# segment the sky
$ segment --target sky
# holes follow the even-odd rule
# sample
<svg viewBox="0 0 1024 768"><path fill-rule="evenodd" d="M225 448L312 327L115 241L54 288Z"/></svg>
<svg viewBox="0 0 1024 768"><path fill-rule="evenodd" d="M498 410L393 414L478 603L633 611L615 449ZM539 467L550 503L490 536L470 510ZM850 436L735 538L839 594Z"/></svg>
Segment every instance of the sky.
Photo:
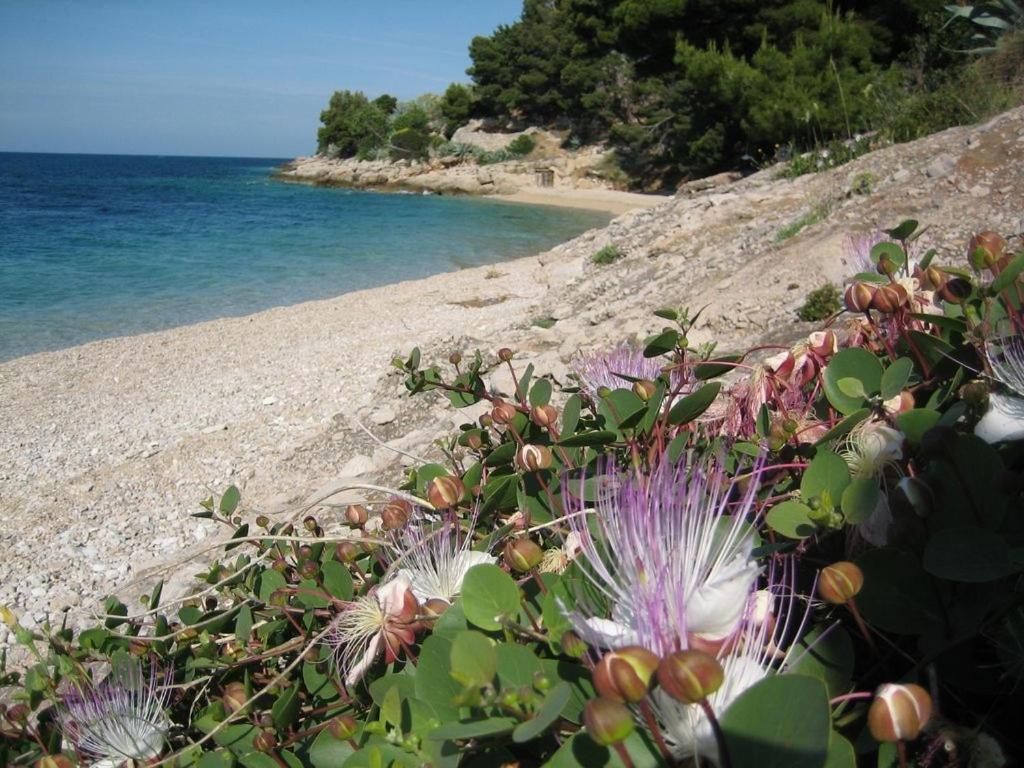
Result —
<svg viewBox="0 0 1024 768"><path fill-rule="evenodd" d="M522 0L336 0L329 2L238 0L0 0L0 151L233 156L285 158L314 152L319 115L334 89L362 90L372 97L387 92L403 100L427 92L441 92L450 82L467 82L468 41L518 17Z"/></svg>

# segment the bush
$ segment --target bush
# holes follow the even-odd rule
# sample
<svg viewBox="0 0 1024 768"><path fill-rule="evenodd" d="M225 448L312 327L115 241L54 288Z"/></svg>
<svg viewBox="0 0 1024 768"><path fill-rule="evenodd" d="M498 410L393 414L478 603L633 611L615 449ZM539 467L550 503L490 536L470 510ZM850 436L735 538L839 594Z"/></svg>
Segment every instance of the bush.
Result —
<svg viewBox="0 0 1024 768"><path fill-rule="evenodd" d="M461 84L452 83L446 90L440 101L440 113L445 122L445 134L450 137L454 131L468 121L472 114L474 102L471 88Z"/></svg>
<svg viewBox="0 0 1024 768"><path fill-rule="evenodd" d="M517 156L525 156L531 153L536 148L536 142L533 137L527 134L521 134L510 142L506 149L510 153Z"/></svg>
<svg viewBox="0 0 1024 768"><path fill-rule="evenodd" d="M824 285L810 292L807 296L805 302L797 311L798 316L802 321L815 322L822 321L835 314L841 309L839 290L833 283L829 282Z"/></svg>
<svg viewBox="0 0 1024 768"><path fill-rule="evenodd" d="M614 245L606 245L593 254L591 258L592 262L597 265L602 266L611 264L619 260L623 255L619 248Z"/></svg>
<svg viewBox="0 0 1024 768"><path fill-rule="evenodd" d="M363 92L337 91L331 97L328 108L322 112L320 117L322 125L318 132L318 151L344 158L368 154L377 148L385 145L389 133L388 116L376 102L370 102Z"/></svg>
<svg viewBox="0 0 1024 768"><path fill-rule="evenodd" d="M139 602L108 598L93 627L24 627L12 610L0 606L0 619L30 661L9 671L0 655L0 763L21 766L127 762L198 766L597 766L615 758L593 738L621 746L622 764L667 765L658 738L695 765L893 765L934 765L935 754L970 755L981 743L993 766L1020 762L1013 735L1024 701L1020 548L1024 463L1024 336L1016 323L1024 262L996 233L986 234L941 250L986 256L941 267L923 257L920 286L875 280L853 284L846 332L818 331L763 363L754 362L761 346L731 355L692 342L697 313L659 308L651 337L576 359L567 388L504 348L493 354L454 352L445 363L426 361L418 348L394 361L403 397L416 397L425 419L449 403L463 422L436 444L440 463L415 462L397 489L357 485L364 502L341 511L329 496L271 519L246 506L236 486L202 502L198 515L222 527L223 551L182 598L164 596L161 581ZM897 226L885 252L904 279L911 270L904 248L917 222ZM694 704L710 690L723 737L718 748Z"/></svg>
<svg viewBox="0 0 1024 768"><path fill-rule="evenodd" d="M416 128L403 128L395 132L391 137L389 155L392 160L415 159L422 159L426 157L429 151L431 142L431 135L424 131Z"/></svg>

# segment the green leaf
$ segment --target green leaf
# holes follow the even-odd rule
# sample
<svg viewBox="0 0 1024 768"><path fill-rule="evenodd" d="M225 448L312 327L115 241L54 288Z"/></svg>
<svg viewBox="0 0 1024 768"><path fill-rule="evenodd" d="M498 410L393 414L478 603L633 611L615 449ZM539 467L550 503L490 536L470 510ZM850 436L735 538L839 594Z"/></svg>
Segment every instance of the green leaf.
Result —
<svg viewBox="0 0 1024 768"><path fill-rule="evenodd" d="M462 693L462 687L452 677L449 672L453 639L449 636L438 634L431 634L421 645L414 681L416 698L431 706L442 721L459 719L459 708L454 702L456 697Z"/></svg>
<svg viewBox="0 0 1024 768"><path fill-rule="evenodd" d="M239 489L235 486L231 484L226 490L222 496L219 503L219 510L222 515L228 516L234 513L239 503L241 498Z"/></svg>
<svg viewBox="0 0 1024 768"><path fill-rule="evenodd" d="M642 417L646 410L646 404L635 393L628 389L614 389L603 397L598 405L599 412L605 419L606 425L619 430L630 428Z"/></svg>
<svg viewBox="0 0 1024 768"><path fill-rule="evenodd" d="M614 441L616 437L615 432L605 431L591 431L573 435L567 438L558 441L558 445L566 448L587 447L597 447L606 445Z"/></svg>
<svg viewBox="0 0 1024 768"><path fill-rule="evenodd" d="M533 651L522 645L511 643L498 643L496 650L498 667L497 672L500 687L504 689L526 686L533 687L535 674L542 672L543 668L539 659Z"/></svg>
<svg viewBox="0 0 1024 768"><path fill-rule="evenodd" d="M310 762L313 768L338 768L349 756L353 754L354 750L348 742L340 740L331 735L329 729L324 729L318 734L308 752Z"/></svg>
<svg viewBox="0 0 1024 768"><path fill-rule="evenodd" d="M694 368L694 375L697 380L705 380L718 377L736 369L736 363L743 359L742 355L734 354L732 355L722 355L714 359L699 363Z"/></svg>
<svg viewBox="0 0 1024 768"><path fill-rule="evenodd" d="M829 749L827 759L824 768L857 768L857 764L856 755L852 745L845 737L832 730L830 737Z"/></svg>
<svg viewBox="0 0 1024 768"><path fill-rule="evenodd" d="M236 639L240 644L244 645L248 643L254 622L251 607L247 604L243 604L240 609L235 625L235 635Z"/></svg>
<svg viewBox="0 0 1024 768"><path fill-rule="evenodd" d="M807 468L801 481L801 496L806 503L816 497L821 498L826 491L833 504L840 500L844 491L851 481L848 465L845 460L836 454L825 450L819 450Z"/></svg>
<svg viewBox="0 0 1024 768"><path fill-rule="evenodd" d="M582 399L577 393L568 398L562 412L562 434L566 437L575 433L578 426L582 405Z"/></svg>
<svg viewBox="0 0 1024 768"><path fill-rule="evenodd" d="M851 397L843 393L837 384L841 379L854 378L860 381L866 394L874 394L880 390L883 368L880 362L873 354L862 348L848 348L837 353L826 367L823 378L824 387L827 398L834 408L845 415L852 414L864 406L863 398Z"/></svg>
<svg viewBox="0 0 1024 768"><path fill-rule="evenodd" d="M851 398L863 400L867 398L867 394L864 389L863 384L857 379L850 377L846 377L838 380L836 384L839 390L846 396Z"/></svg>
<svg viewBox="0 0 1024 768"><path fill-rule="evenodd" d="M766 524L781 535L794 539L802 539L814 534L818 527L812 522L809 516L810 510L806 505L794 500L787 500L775 505L767 514L765 520Z"/></svg>
<svg viewBox="0 0 1024 768"><path fill-rule="evenodd" d="M880 389L882 400L888 400L901 392L909 380L913 369L913 362L907 358L899 358L883 372Z"/></svg>
<svg viewBox="0 0 1024 768"><path fill-rule="evenodd" d="M679 332L673 329L667 329L661 333L647 338L645 341L645 346L643 354L645 358L654 358L668 353L674 350L678 343L680 338Z"/></svg>
<svg viewBox="0 0 1024 768"><path fill-rule="evenodd" d="M348 568L336 560L328 560L321 567L324 586L331 595L340 600L351 600L353 593L353 580Z"/></svg>
<svg viewBox="0 0 1024 768"><path fill-rule="evenodd" d="M925 433L937 424L942 415L933 409L913 409L897 415L895 420L898 427L913 447L919 445Z"/></svg>
<svg viewBox="0 0 1024 768"><path fill-rule="evenodd" d="M733 768L821 768L828 754L830 731L830 714L826 689L821 680L801 675L784 674L768 677L754 684L734 701L720 718Z"/></svg>
<svg viewBox="0 0 1024 768"><path fill-rule="evenodd" d="M998 294L1007 288L1013 283L1024 268L1024 252L1014 257L1010 262L999 274L991 284L991 289L993 293Z"/></svg>
<svg viewBox="0 0 1024 768"><path fill-rule="evenodd" d="M294 684L282 692L272 706L271 715L275 728L280 732L285 731L294 721L298 714L300 705L299 686Z"/></svg>
<svg viewBox="0 0 1024 768"><path fill-rule="evenodd" d="M873 478L859 478L853 480L842 493L841 502L841 508L847 523L856 524L866 521L876 509L880 498L880 492L877 481Z"/></svg>
<svg viewBox="0 0 1024 768"><path fill-rule="evenodd" d="M668 414L669 423L675 425L689 423L702 414L709 408L722 388L722 384L718 381L705 385L699 390L683 398L673 405Z"/></svg>
<svg viewBox="0 0 1024 768"><path fill-rule="evenodd" d="M529 403L534 407L548 404L552 393L552 387L549 380L538 377L529 393Z"/></svg>
<svg viewBox="0 0 1024 768"><path fill-rule="evenodd" d="M467 572L463 580L460 600L467 620L478 627L490 631L498 631L502 626L503 622L517 614L520 602L519 589L511 577L494 564L481 564L473 567Z"/></svg>
<svg viewBox="0 0 1024 768"><path fill-rule="evenodd" d="M570 686L564 682L560 682L549 691L533 718L519 724L514 730L512 736L514 743L524 743L530 741L544 733L560 716L571 696Z"/></svg>
<svg viewBox="0 0 1024 768"><path fill-rule="evenodd" d="M1011 550L1003 536L989 529L973 527L945 528L933 534L926 545L923 557L924 569L933 575L950 581L980 583L997 580L1016 573L1020 568L1014 561Z"/></svg>
<svg viewBox="0 0 1024 768"><path fill-rule="evenodd" d="M466 740L499 736L509 733L515 728L517 721L508 717L496 717L479 720L463 721L446 724L430 732L428 738L435 740Z"/></svg>
<svg viewBox="0 0 1024 768"><path fill-rule="evenodd" d="M499 446L489 453L483 463L485 467L493 468L511 463L515 456L517 445L513 442L508 442Z"/></svg>
<svg viewBox="0 0 1024 768"><path fill-rule="evenodd" d="M654 315L663 319L674 321L678 320L679 315L678 311L673 309L663 308L654 311Z"/></svg>
<svg viewBox="0 0 1024 768"><path fill-rule="evenodd" d="M894 263L897 268L903 267L906 262L906 256L903 250L899 245L889 242L881 242L873 246L870 251L870 257L872 262L877 265L882 257L887 257Z"/></svg>
<svg viewBox="0 0 1024 768"><path fill-rule="evenodd" d="M824 682L830 698L849 692L854 667L855 655L853 643L849 635L843 627L838 625L832 625L827 627L816 627L806 634L797 644L798 648L794 650L795 662L787 671L817 678Z"/></svg>
<svg viewBox="0 0 1024 768"><path fill-rule="evenodd" d="M284 576L278 572L273 570L265 570L260 574L258 595L260 600L265 603L269 602L270 597L273 592L281 588L285 587L287 583Z"/></svg>
<svg viewBox="0 0 1024 768"><path fill-rule="evenodd" d="M420 498L426 498L428 485L436 478L450 474L447 468L437 463L428 463L419 467L416 471L416 491Z"/></svg>
<svg viewBox="0 0 1024 768"><path fill-rule="evenodd" d="M852 413L835 425L822 436L815 444L817 446L822 446L847 434L858 424L869 416L872 412L867 408L863 408Z"/></svg>
<svg viewBox="0 0 1024 768"><path fill-rule="evenodd" d="M857 597L857 605L865 620L883 630L900 634L919 634L941 624L941 609L930 578L914 555L894 548L886 547L865 552L856 561L864 573L864 585Z"/></svg>
<svg viewBox="0 0 1024 768"><path fill-rule="evenodd" d="M480 688L491 683L497 671L497 654L493 643L489 638L478 632L467 630L455 635L450 654L451 667L450 672L453 678L466 688Z"/></svg>
<svg viewBox="0 0 1024 768"><path fill-rule="evenodd" d="M914 232L918 228L919 222L912 219L903 220L897 227L886 231L893 239L903 241L907 240Z"/></svg>

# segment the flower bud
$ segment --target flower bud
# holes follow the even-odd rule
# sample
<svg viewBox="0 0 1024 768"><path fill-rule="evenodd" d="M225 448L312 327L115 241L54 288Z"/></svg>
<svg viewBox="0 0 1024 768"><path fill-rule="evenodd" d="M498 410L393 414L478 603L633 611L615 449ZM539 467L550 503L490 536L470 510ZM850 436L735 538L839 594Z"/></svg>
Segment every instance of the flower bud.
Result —
<svg viewBox="0 0 1024 768"><path fill-rule="evenodd" d="M543 550L533 541L527 538L509 540L506 544L504 550L504 561L512 570L522 573L530 572L543 560Z"/></svg>
<svg viewBox="0 0 1024 768"><path fill-rule="evenodd" d="M634 703L644 699L650 686L651 679L658 668L658 658L651 652L639 646L629 646L624 648L606 653L595 666L592 675L595 687L600 695L614 701Z"/></svg>
<svg viewBox="0 0 1024 768"><path fill-rule="evenodd" d="M972 289L971 283L966 279L959 277L953 277L946 282L941 289L938 290L938 295L945 301L952 303L961 303L969 297Z"/></svg>
<svg viewBox="0 0 1024 768"><path fill-rule="evenodd" d="M311 546L306 544L298 546L297 553L298 557L302 559L307 559L311 558L313 554L313 550Z"/></svg>
<svg viewBox="0 0 1024 768"><path fill-rule="evenodd" d="M652 380L643 379L633 383L632 390L642 401L647 402L653 397L657 390L657 385Z"/></svg>
<svg viewBox="0 0 1024 768"><path fill-rule="evenodd" d="M30 710L27 705L18 703L9 707L6 712L6 717L8 721L19 726L25 724L28 720Z"/></svg>
<svg viewBox="0 0 1024 768"><path fill-rule="evenodd" d="M992 231L984 231L973 236L969 242L968 253L970 263L976 270L980 271L986 267L992 268L1001 258L1006 247L1006 240L997 233Z"/></svg>
<svg viewBox="0 0 1024 768"><path fill-rule="evenodd" d="M908 390L904 390L889 399L884 401L882 405L885 412L891 416L895 416L913 409L915 406L915 399L912 393Z"/></svg>
<svg viewBox="0 0 1024 768"><path fill-rule="evenodd" d="M877 289L874 285L862 282L855 282L846 289L844 296L844 304L847 310L853 312L866 312L871 305L873 299Z"/></svg>
<svg viewBox="0 0 1024 768"><path fill-rule="evenodd" d="M546 469L550 467L553 460L553 456L550 449L543 445L529 444L525 444L519 448L516 454L516 459L517 463L523 470L532 471L537 471Z"/></svg>
<svg viewBox="0 0 1024 768"><path fill-rule="evenodd" d="M499 349L497 354L499 359L503 362L507 362L511 360L514 354L512 350L506 347Z"/></svg>
<svg viewBox="0 0 1024 768"><path fill-rule="evenodd" d="M949 278L947 274L935 266L930 266L926 269L917 271L917 278L922 289L927 290L939 290L945 285Z"/></svg>
<svg viewBox="0 0 1024 768"><path fill-rule="evenodd" d="M450 605L447 601L441 598L434 597L427 600L423 605L424 612L436 616L441 616L447 611Z"/></svg>
<svg viewBox="0 0 1024 768"><path fill-rule="evenodd" d="M341 541L335 547L335 558L341 562L350 562L358 556L360 550L357 543L349 541Z"/></svg>
<svg viewBox="0 0 1024 768"><path fill-rule="evenodd" d="M557 410L551 405L535 406L531 411L530 416L531 421L538 426L545 428L549 427L557 422L558 414Z"/></svg>
<svg viewBox="0 0 1024 768"><path fill-rule="evenodd" d="M932 704L929 694L921 687L915 684L887 684L880 686L868 711L868 724L871 734L877 741L885 743L900 741L911 741L916 739L931 716Z"/></svg>
<svg viewBox="0 0 1024 768"><path fill-rule="evenodd" d="M826 601L833 604L840 605L847 603L859 593L863 586L864 579L862 570L854 563L847 561L841 561L832 564L821 570L817 586L819 595Z"/></svg>
<svg viewBox="0 0 1024 768"><path fill-rule="evenodd" d="M879 259L878 263L876 266L876 270L879 274L883 274L889 276L893 275L897 269L896 265L889 256L883 254Z"/></svg>
<svg viewBox="0 0 1024 768"><path fill-rule="evenodd" d="M984 381L976 380L967 383L960 388L959 392L960 398L976 411L983 411L988 407L989 401L989 387Z"/></svg>
<svg viewBox="0 0 1024 768"><path fill-rule="evenodd" d="M350 525L356 527L361 527L367 522L369 515L364 505L354 504L348 506L345 511L345 518Z"/></svg>
<svg viewBox="0 0 1024 768"><path fill-rule="evenodd" d="M462 357L459 352L454 352L449 355L449 362L453 365L457 366L461 363Z"/></svg>
<svg viewBox="0 0 1024 768"><path fill-rule="evenodd" d="M242 709L245 705L249 697L247 696L244 683L238 682L231 682L224 688L224 692L222 696L222 701L224 708L227 713L232 714Z"/></svg>
<svg viewBox="0 0 1024 768"><path fill-rule="evenodd" d="M457 505L465 492L464 486L460 479L452 475L443 475L434 478L428 485L427 496L431 504L437 509L447 509Z"/></svg>
<svg viewBox="0 0 1024 768"><path fill-rule="evenodd" d="M819 358L828 359L836 353L838 349L838 338L835 332L831 330L813 332L808 337L808 351Z"/></svg>
<svg viewBox="0 0 1024 768"><path fill-rule="evenodd" d="M258 527L262 528L266 528L269 526L270 522L269 518L265 515L260 515L256 517L255 523Z"/></svg>
<svg viewBox="0 0 1024 768"><path fill-rule="evenodd" d="M598 698L587 702L583 714L583 720L588 734L594 742L602 746L609 746L620 743L631 735L635 727L632 712L622 703L605 698Z"/></svg>
<svg viewBox="0 0 1024 768"><path fill-rule="evenodd" d="M277 744L276 738L273 732L269 730L262 730L253 738L253 747L256 751L265 753L273 750Z"/></svg>
<svg viewBox="0 0 1024 768"><path fill-rule="evenodd" d="M307 515L303 521L303 525L307 531L312 532L316 530L318 526L317 521L315 517L311 515Z"/></svg>
<svg viewBox="0 0 1024 768"><path fill-rule="evenodd" d="M925 518L929 516L932 510L934 502L934 494L929 485L918 477L904 477L897 484L897 488L913 511L918 517Z"/></svg>
<svg viewBox="0 0 1024 768"><path fill-rule="evenodd" d="M671 654L662 659L657 668L658 681L662 689L676 700L688 704L698 703L717 691L722 684L724 677L724 672L718 660L709 653L698 650L686 650Z"/></svg>
<svg viewBox="0 0 1024 768"><path fill-rule="evenodd" d="M478 421L481 427L486 429L494 424L493 416L490 413L480 414Z"/></svg>
<svg viewBox="0 0 1024 768"><path fill-rule="evenodd" d="M515 406L503 401L496 401L491 412L491 417L494 423L499 424L507 424L513 420L518 412Z"/></svg>
<svg viewBox="0 0 1024 768"><path fill-rule="evenodd" d="M385 530L397 530L405 526L411 517L412 507L408 501L398 498L394 498L385 505L380 514L381 522Z"/></svg>
<svg viewBox="0 0 1024 768"><path fill-rule="evenodd" d="M897 283L894 283L878 287L871 301L871 307L885 314L891 314L895 312L909 300L909 295L904 287Z"/></svg>
<svg viewBox="0 0 1024 768"><path fill-rule="evenodd" d="M313 579L319 574L319 564L314 560L307 560L300 565L299 570L300 575L305 579Z"/></svg>
<svg viewBox="0 0 1024 768"><path fill-rule="evenodd" d="M357 720L351 715L345 714L334 717L328 724L328 730L333 737L340 740L347 740L352 738L357 731L358 725Z"/></svg>
<svg viewBox="0 0 1024 768"><path fill-rule="evenodd" d="M560 640L561 651L566 655L575 658L580 658L587 652L588 648L587 644L574 632L570 631L566 631L562 636Z"/></svg>

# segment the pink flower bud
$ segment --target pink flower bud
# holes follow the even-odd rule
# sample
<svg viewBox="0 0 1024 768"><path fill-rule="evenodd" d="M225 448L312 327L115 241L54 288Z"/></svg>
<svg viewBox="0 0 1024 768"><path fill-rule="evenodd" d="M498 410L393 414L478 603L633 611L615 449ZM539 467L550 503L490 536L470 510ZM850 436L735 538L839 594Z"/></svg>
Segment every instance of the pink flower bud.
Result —
<svg viewBox="0 0 1024 768"><path fill-rule="evenodd" d="M846 561L841 561L832 564L821 570L817 587L819 595L827 602L838 605L845 604L855 597L862 590L864 579L863 572L856 564Z"/></svg>
<svg viewBox="0 0 1024 768"><path fill-rule="evenodd" d="M877 741L885 743L900 741L911 741L917 738L924 726L931 717L932 705L931 697L923 688L915 684L883 684L877 691L868 713L868 724L871 734Z"/></svg>
<svg viewBox="0 0 1024 768"><path fill-rule="evenodd" d="M368 520L368 513L364 506L357 504L347 506L345 516L348 523L355 527L362 527Z"/></svg>
<svg viewBox="0 0 1024 768"><path fill-rule="evenodd" d="M653 653L639 646L629 646L624 648L606 653L595 666L592 675L595 687L601 696L615 701L634 703L640 701L646 696L652 678L658 667L658 658Z"/></svg>
<svg viewBox="0 0 1024 768"><path fill-rule="evenodd" d="M553 457L551 450L545 446L532 444L525 444L516 452L516 461L521 468L528 471L537 471L549 468L552 465Z"/></svg>
<svg viewBox="0 0 1024 768"><path fill-rule="evenodd" d="M657 670L658 682L664 691L678 701L689 704L697 703L705 699L719 689L724 679L724 672L718 660L710 654L699 650L687 650L671 654L662 659Z"/></svg>
<svg viewBox="0 0 1024 768"><path fill-rule="evenodd" d="M411 504L403 499L395 498L388 502L381 511L380 516L383 527L387 530L397 530L405 526L408 522L412 513L412 509Z"/></svg>
<svg viewBox="0 0 1024 768"><path fill-rule="evenodd" d="M877 289L874 285L861 282L857 282L850 285L846 290L844 296L844 304L847 310L853 312L866 312L871 305Z"/></svg>
<svg viewBox="0 0 1024 768"><path fill-rule="evenodd" d="M337 716L330 721L328 725L328 730L334 738L341 740L347 740L353 738L356 733L358 728L358 724L355 718L351 715L346 714Z"/></svg>
<svg viewBox="0 0 1024 768"><path fill-rule="evenodd" d="M428 486L427 495L429 502L437 509L447 509L457 505L465 492L463 484L459 478L451 475L443 475L433 479Z"/></svg>
<svg viewBox="0 0 1024 768"><path fill-rule="evenodd" d="M533 541L527 538L520 539L510 540L506 543L504 550L504 561L512 570L522 573L530 572L543 560L543 550Z"/></svg>
<svg viewBox="0 0 1024 768"><path fill-rule="evenodd" d="M587 702L583 715L583 720L588 734L594 742L602 746L609 746L620 743L631 735L635 727L632 712L622 703L605 698L599 698Z"/></svg>
<svg viewBox="0 0 1024 768"><path fill-rule="evenodd" d="M512 405L503 401L496 401L491 412L491 417L494 423L499 424L507 424L513 420L518 412L516 408Z"/></svg>
<svg viewBox="0 0 1024 768"><path fill-rule="evenodd" d="M835 332L831 330L812 332L808 337L808 350L814 355L825 360L829 359L838 351L838 338Z"/></svg>
<svg viewBox="0 0 1024 768"><path fill-rule="evenodd" d="M557 422L558 412L553 406L549 405L535 406L531 411L530 416L532 422L538 426L546 428Z"/></svg>

